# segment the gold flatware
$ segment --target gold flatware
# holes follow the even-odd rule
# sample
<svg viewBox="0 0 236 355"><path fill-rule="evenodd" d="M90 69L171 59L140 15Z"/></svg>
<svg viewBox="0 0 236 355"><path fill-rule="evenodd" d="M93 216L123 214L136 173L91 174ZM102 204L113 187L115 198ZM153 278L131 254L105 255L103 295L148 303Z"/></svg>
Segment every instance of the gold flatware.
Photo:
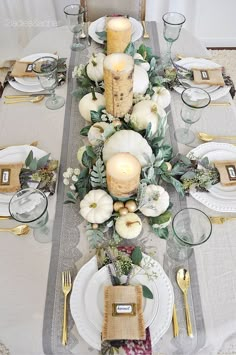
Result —
<svg viewBox="0 0 236 355"><path fill-rule="evenodd" d="M217 224L223 224L225 222L232 220L236 220L236 217L227 217L215 216L211 216L213 217L209 217L212 223Z"/></svg>
<svg viewBox="0 0 236 355"><path fill-rule="evenodd" d="M37 94L22 95L18 94L20 95L5 95L4 98L8 99L12 99L16 98L14 99L23 98L31 98L39 96L38 92ZM40 93L40 96L49 96L52 94L48 93Z"/></svg>
<svg viewBox="0 0 236 355"><path fill-rule="evenodd" d="M198 138L203 141L208 142L213 141L215 139L233 140L236 140L236 136L225 136L211 135L203 132L199 132L198 134Z"/></svg>
<svg viewBox="0 0 236 355"><path fill-rule="evenodd" d="M181 268L183 269L179 269L177 273L177 282L180 288L183 293L184 297L184 303L185 307L186 319L187 330L188 336L193 337L192 327L191 323L190 312L188 303L187 296L188 289L190 285L190 276L189 272L185 269Z"/></svg>
<svg viewBox="0 0 236 355"><path fill-rule="evenodd" d="M8 99L8 101L4 101L4 104L12 104L26 102L37 103L43 100L44 99L44 95L40 95L32 98L28 97L30 98L24 98L12 99Z"/></svg>
<svg viewBox="0 0 236 355"><path fill-rule="evenodd" d="M13 218L10 216L0 216L0 220L7 220Z"/></svg>
<svg viewBox="0 0 236 355"><path fill-rule="evenodd" d="M18 226L11 228L0 228L0 232L10 232L18 236L22 236L28 234L30 230L30 229L28 225L18 225Z"/></svg>
<svg viewBox="0 0 236 355"><path fill-rule="evenodd" d="M38 141L35 141L30 144L28 145L33 146L37 146L38 145ZM2 150L11 146L14 146L12 145L14 144L7 146L0 146L0 150ZM29 144L21 144L19 145L14 145L15 146L27 145Z"/></svg>
<svg viewBox="0 0 236 355"><path fill-rule="evenodd" d="M225 101L227 102L210 102L209 106L230 106L231 104L232 103Z"/></svg>
<svg viewBox="0 0 236 355"><path fill-rule="evenodd" d="M72 286L71 279L71 275L69 271L64 271L66 272L62 272L62 290L64 294L64 308L63 321L62 340L62 344L65 345L67 344L67 337L68 339L67 332L67 296L71 290Z"/></svg>
<svg viewBox="0 0 236 355"><path fill-rule="evenodd" d="M186 56L180 54L176 54L175 57L180 60L185 58L189 58L202 59L206 59L211 60L211 58L209 57L205 57L201 56L199 57L188 55L189 56L184 55Z"/></svg>
<svg viewBox="0 0 236 355"><path fill-rule="evenodd" d="M173 331L174 337L177 337L179 334L179 328L177 316L177 313L175 304L174 303L173 310L172 321L173 327Z"/></svg>
<svg viewBox="0 0 236 355"><path fill-rule="evenodd" d="M143 37L145 39L149 39L150 37L148 31L147 33L146 25L145 21L142 21L142 25L144 30Z"/></svg>

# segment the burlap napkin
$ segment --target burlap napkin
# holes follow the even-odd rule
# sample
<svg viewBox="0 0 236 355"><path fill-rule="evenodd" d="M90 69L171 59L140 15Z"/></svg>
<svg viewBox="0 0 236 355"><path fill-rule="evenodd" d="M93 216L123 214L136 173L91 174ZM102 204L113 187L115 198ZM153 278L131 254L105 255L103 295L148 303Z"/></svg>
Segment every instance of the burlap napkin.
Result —
<svg viewBox="0 0 236 355"><path fill-rule="evenodd" d="M224 80L222 73L222 68L214 68L209 69L199 68L192 68L194 79L194 83L198 84L202 84L215 85L223 86L225 85Z"/></svg>
<svg viewBox="0 0 236 355"><path fill-rule="evenodd" d="M216 168L219 172L220 176L220 183L225 186L227 186L236 185L236 162L234 161L215 161L214 164Z"/></svg>
<svg viewBox="0 0 236 355"><path fill-rule="evenodd" d="M13 192L17 191L20 187L20 183L19 176L21 169L23 166L22 162L17 164L0 164L0 192L2 193Z"/></svg>
<svg viewBox="0 0 236 355"><path fill-rule="evenodd" d="M34 72L32 70L32 62L30 62L16 61L13 67L12 71L11 76L16 77L34 77L36 76Z"/></svg>
<svg viewBox="0 0 236 355"><path fill-rule="evenodd" d="M146 337L142 306L142 286L138 285L139 286L105 286L104 293L104 314L102 334L102 340L120 340L124 339L137 340L144 340ZM121 311L121 313L116 311L116 306L119 305L127 305L132 308L131 313L126 313Z"/></svg>

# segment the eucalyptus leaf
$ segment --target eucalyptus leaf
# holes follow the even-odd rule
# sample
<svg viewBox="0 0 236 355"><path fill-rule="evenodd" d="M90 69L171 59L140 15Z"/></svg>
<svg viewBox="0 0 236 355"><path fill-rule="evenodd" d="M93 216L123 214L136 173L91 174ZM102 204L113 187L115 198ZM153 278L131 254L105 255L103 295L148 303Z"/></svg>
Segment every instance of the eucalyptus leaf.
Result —
<svg viewBox="0 0 236 355"><path fill-rule="evenodd" d="M153 230L156 235L162 239L166 239L165 240L168 238L169 232L167 227L165 228L154 228L153 226Z"/></svg>
<svg viewBox="0 0 236 355"><path fill-rule="evenodd" d="M93 150L93 147L89 146L86 146L86 151L88 155L91 159L95 159L96 157L96 155Z"/></svg>
<svg viewBox="0 0 236 355"><path fill-rule="evenodd" d="M150 299L153 299L153 295L151 291L147 286L143 285L142 286L143 297Z"/></svg>
<svg viewBox="0 0 236 355"><path fill-rule="evenodd" d="M95 32L97 36L98 36L100 40L105 41L106 41L107 37L107 35L106 31L97 31L99 32Z"/></svg>
<svg viewBox="0 0 236 355"><path fill-rule="evenodd" d="M77 202L73 200L68 200L70 199L66 200L65 199L64 204L69 204L73 203L74 204Z"/></svg>
<svg viewBox="0 0 236 355"><path fill-rule="evenodd" d="M39 169L45 166L47 163L50 156L50 153L40 158L37 162L37 169Z"/></svg>
<svg viewBox="0 0 236 355"><path fill-rule="evenodd" d="M191 166L192 164L191 160L187 157L181 154L178 155L179 160L180 160L187 166Z"/></svg>
<svg viewBox="0 0 236 355"><path fill-rule="evenodd" d="M113 125L111 124L109 125L105 128L105 129L103 133L103 136L105 140L107 139L115 133L116 131Z"/></svg>
<svg viewBox="0 0 236 355"><path fill-rule="evenodd" d="M93 160L88 154L86 150L85 150L82 156L82 162L83 166L88 167L86 168L91 168L93 165L94 158Z"/></svg>
<svg viewBox="0 0 236 355"><path fill-rule="evenodd" d="M196 173L193 171L188 171L183 175L182 175L180 179L182 180L180 181L186 180L184 179L188 179L190 180L195 178L196 177Z"/></svg>
<svg viewBox="0 0 236 355"><path fill-rule="evenodd" d="M125 53L133 57L135 53L135 47L133 43L134 42L130 42L126 48L125 47L124 53Z"/></svg>
<svg viewBox="0 0 236 355"><path fill-rule="evenodd" d="M33 159L33 151L31 150L28 155L25 161L26 168L27 166L28 168L30 164Z"/></svg>
<svg viewBox="0 0 236 355"><path fill-rule="evenodd" d="M29 169L33 170L34 171L38 170L37 169L37 159L35 158L33 158L29 165Z"/></svg>
<svg viewBox="0 0 236 355"><path fill-rule="evenodd" d="M96 111L91 110L90 113L91 121L94 123L100 122L101 120L100 113Z"/></svg>
<svg viewBox="0 0 236 355"><path fill-rule="evenodd" d="M169 161L171 159L173 151L173 148L169 145L162 145L160 149L162 153L162 156L165 161Z"/></svg>
<svg viewBox="0 0 236 355"><path fill-rule="evenodd" d="M70 191L67 192L67 197L72 200L76 201L76 196Z"/></svg>
<svg viewBox="0 0 236 355"><path fill-rule="evenodd" d="M137 53L141 54L144 59L144 60L149 62L153 56L152 54L152 50L151 48L146 46L143 44L141 44L137 51Z"/></svg>
<svg viewBox="0 0 236 355"><path fill-rule="evenodd" d="M131 257L133 264L134 264L139 266L142 259L142 253L140 247L134 247L136 248L132 251L131 256Z"/></svg>
<svg viewBox="0 0 236 355"><path fill-rule="evenodd" d="M80 135L84 136L88 136L88 132L91 127L91 125L83 127L80 131Z"/></svg>

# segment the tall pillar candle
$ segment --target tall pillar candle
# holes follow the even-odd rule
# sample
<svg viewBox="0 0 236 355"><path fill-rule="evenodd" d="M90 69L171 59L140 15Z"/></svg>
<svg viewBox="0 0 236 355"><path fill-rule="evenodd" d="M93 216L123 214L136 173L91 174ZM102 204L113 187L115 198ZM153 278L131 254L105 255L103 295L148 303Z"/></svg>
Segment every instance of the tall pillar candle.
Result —
<svg viewBox="0 0 236 355"><path fill-rule="evenodd" d="M141 167L139 160L135 157L129 153L117 153L110 158L107 162L106 167L106 174L107 184L108 190L112 196L120 198L124 198L129 197L136 193L140 181Z"/></svg>
<svg viewBox="0 0 236 355"><path fill-rule="evenodd" d="M106 27L107 37L107 54L118 53L123 53L126 48L130 42L131 40L131 23L129 19L124 17L113 17L115 18L108 19Z"/></svg>
<svg viewBox="0 0 236 355"><path fill-rule="evenodd" d="M106 56L104 62L104 79L105 93L106 111L111 114L115 117L124 117L127 113L131 111L133 102L133 83L134 61L132 57L127 54L121 53L116 53Z"/></svg>

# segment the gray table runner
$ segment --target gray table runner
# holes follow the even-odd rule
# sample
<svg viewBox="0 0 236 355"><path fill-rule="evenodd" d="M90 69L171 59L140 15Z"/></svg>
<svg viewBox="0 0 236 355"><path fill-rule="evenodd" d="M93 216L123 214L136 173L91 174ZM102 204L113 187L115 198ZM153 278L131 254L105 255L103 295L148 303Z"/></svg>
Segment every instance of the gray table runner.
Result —
<svg viewBox="0 0 236 355"><path fill-rule="evenodd" d="M92 42L92 45L81 52L72 52L68 72L68 87L60 165L59 180L57 198L57 205L54 225L51 257L48 280L43 329L43 346L45 354L63 355L68 354L98 354L89 345L85 343L78 333L70 313L68 318L69 340L67 347L61 346L61 341L64 297L61 288L61 272L65 270L72 270L72 276L75 277L78 270L93 255L88 246L86 238L83 234L85 222L79 214L79 205L64 205L66 189L62 182L63 180L62 174L69 167L77 168L78 164L76 156L77 150L83 143L79 133L85 122L81 117L78 110L78 100L71 95L77 81L72 79L72 72L75 65L86 63L93 52L102 51L100 46ZM157 237L149 238L150 230L145 230L139 239L145 248L150 247L147 242L150 238L152 245L157 251L156 257L163 266L173 283L180 330L179 336L175 340L171 329L164 335L154 350L164 354L195 354L205 344L205 331L198 282L196 265L194 253L187 262L181 263L171 260L165 252L166 242L161 240ZM194 335L194 339L187 337L183 300L183 296L175 281L176 270L183 266L189 270L191 275L191 288L189 292L189 301ZM150 35L150 40L145 40L144 44L152 47L154 54L160 53L155 21L147 24ZM186 198L180 199L178 195L172 188L168 188L173 206L172 210L173 214L182 208L186 206ZM167 139L171 144L175 152L177 152L177 145L173 135L174 127L171 112L168 117L169 129Z"/></svg>

